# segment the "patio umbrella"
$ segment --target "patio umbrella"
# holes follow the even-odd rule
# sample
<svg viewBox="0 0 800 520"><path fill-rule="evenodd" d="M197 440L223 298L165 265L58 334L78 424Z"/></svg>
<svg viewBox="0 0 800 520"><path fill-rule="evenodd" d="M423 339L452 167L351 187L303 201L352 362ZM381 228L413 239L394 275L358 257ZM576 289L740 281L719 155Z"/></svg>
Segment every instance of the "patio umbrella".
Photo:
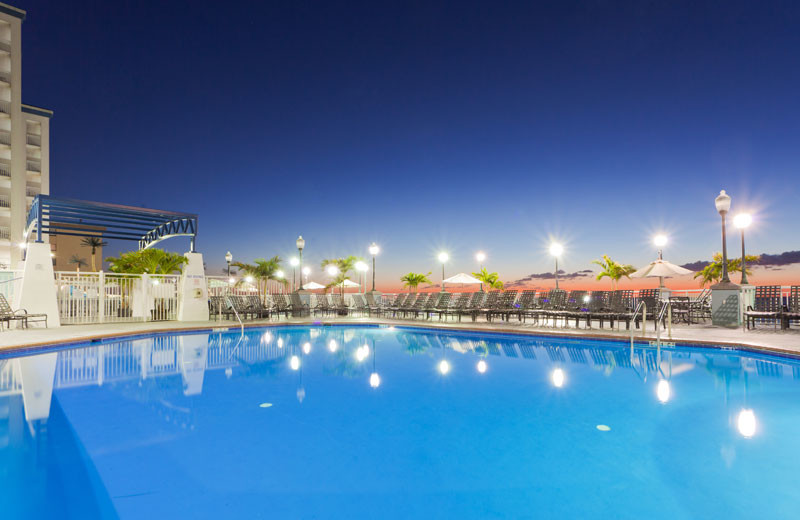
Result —
<svg viewBox="0 0 800 520"><path fill-rule="evenodd" d="M646 266L636 271L629 276L632 278L659 277L660 284L660 288L664 288L663 278L673 276L691 274L692 271L676 265L662 259L655 260Z"/></svg>
<svg viewBox="0 0 800 520"><path fill-rule="evenodd" d="M349 279L345 278L341 283L336 285L339 287L351 288L360 287L360 284L354 282Z"/></svg>
<svg viewBox="0 0 800 520"><path fill-rule="evenodd" d="M311 281L302 286L302 288L306 290L311 290L324 289L325 287L326 286L320 284L313 281Z"/></svg>
<svg viewBox="0 0 800 520"><path fill-rule="evenodd" d="M458 273L458 274L444 280L444 283L450 283L473 284L481 284L482 282L476 278L466 273Z"/></svg>
<svg viewBox="0 0 800 520"><path fill-rule="evenodd" d="M446 283L474 284L482 284L482 282L476 278L466 273L462 272L444 280L443 279L443 284Z"/></svg>

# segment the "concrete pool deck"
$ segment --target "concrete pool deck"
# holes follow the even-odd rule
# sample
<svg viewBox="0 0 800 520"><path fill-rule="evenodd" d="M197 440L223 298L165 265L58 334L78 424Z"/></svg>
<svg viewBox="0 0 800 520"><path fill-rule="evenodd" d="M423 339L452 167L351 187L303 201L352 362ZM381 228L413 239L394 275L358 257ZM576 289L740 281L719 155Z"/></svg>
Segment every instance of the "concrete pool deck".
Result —
<svg viewBox="0 0 800 520"><path fill-rule="evenodd" d="M226 328L239 329L239 323L234 321L213 321L183 322L172 321L168 322L138 322L79 325L68 325L57 328L5 329L0 333L0 353L34 351L43 347L66 343L83 343L102 339L154 333ZM361 317L323 318L311 318L306 317L274 320L254 320L245 322L245 328L267 326L325 324L386 324L400 326L508 333L560 337L630 340L629 331L595 328L554 327L498 322L445 321L417 319L413 320ZM679 343L712 346L741 347L752 350L789 355L800 356L800 329L774 331L770 326L762 326L756 330L728 329L698 324L690 326L673 324L671 337L663 330L661 334L662 342ZM639 342L656 341L656 334L650 321L646 334L636 328L633 338Z"/></svg>

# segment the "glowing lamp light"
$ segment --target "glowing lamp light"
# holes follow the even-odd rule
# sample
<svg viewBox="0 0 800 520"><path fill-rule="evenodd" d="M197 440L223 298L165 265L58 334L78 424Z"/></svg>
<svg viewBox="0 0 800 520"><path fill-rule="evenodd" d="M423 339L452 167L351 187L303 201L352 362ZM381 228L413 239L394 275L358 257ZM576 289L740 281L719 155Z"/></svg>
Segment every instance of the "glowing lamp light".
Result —
<svg viewBox="0 0 800 520"><path fill-rule="evenodd" d="M50 255L51 258L55 258L56 255L54 255L56 254L51 252Z"/></svg>
<svg viewBox="0 0 800 520"><path fill-rule="evenodd" d="M756 418L752 409L742 409L739 414L737 420L737 428L739 432L743 437L748 438L752 437L756 433L757 423Z"/></svg>
<svg viewBox="0 0 800 520"><path fill-rule="evenodd" d="M355 266L354 266L357 271L364 272L368 270L368 267L366 263L360 261L355 263Z"/></svg>
<svg viewBox="0 0 800 520"><path fill-rule="evenodd" d="M377 372L373 372L370 376L369 381L369 383L372 388L376 388L380 385L381 381L380 377Z"/></svg>
<svg viewBox="0 0 800 520"><path fill-rule="evenodd" d="M307 342L303 344L302 349L304 353L305 354L309 354L311 351L311 346L310 342Z"/></svg>
<svg viewBox="0 0 800 520"><path fill-rule="evenodd" d="M331 339L328 344L328 348L331 353L336 352L338 348L338 345L336 341L332 339Z"/></svg>
<svg viewBox="0 0 800 520"><path fill-rule="evenodd" d="M583 298L583 302L586 303L590 302L591 298L591 296L587 295L586 294Z"/></svg>
<svg viewBox="0 0 800 520"><path fill-rule="evenodd" d="M369 348L366 344L356 349L355 353L356 359L358 362L362 362L368 357L369 353Z"/></svg>
<svg viewBox="0 0 800 520"><path fill-rule="evenodd" d="M283 348L284 344L284 340L282 338L278 338L277 342L277 346L280 348Z"/></svg>
<svg viewBox="0 0 800 520"><path fill-rule="evenodd" d="M662 234L658 234L653 238L653 242L655 246L660 247L665 247L668 242L668 238L666 235Z"/></svg>
<svg viewBox="0 0 800 520"><path fill-rule="evenodd" d="M487 369L488 369L488 365L485 360L479 360L476 366L478 372L482 374L486 373Z"/></svg>
<svg viewBox="0 0 800 520"><path fill-rule="evenodd" d="M289 262L292 267L295 267L299 265L299 261L298 258L294 257L292 257Z"/></svg>
<svg viewBox="0 0 800 520"><path fill-rule="evenodd" d="M379 254L380 250L379 246L375 243L373 242L369 247L369 253L373 256L377 256L375 255Z"/></svg>
<svg viewBox="0 0 800 520"><path fill-rule="evenodd" d="M327 274L331 276L335 276L338 274L339 270L336 266L332 265L328 265L326 269Z"/></svg>
<svg viewBox="0 0 800 520"><path fill-rule="evenodd" d="M268 331L264 333L262 337L262 341L267 344L271 343L272 339L272 334Z"/></svg>
<svg viewBox="0 0 800 520"><path fill-rule="evenodd" d="M476 258L477 262L482 264L486 259L487 258L485 253L481 251L476 254Z"/></svg>
<svg viewBox="0 0 800 520"><path fill-rule="evenodd" d="M439 364L438 363L438 368L439 372L443 375L445 375L449 373L451 369L451 367L450 363L446 360L441 360Z"/></svg>
<svg viewBox="0 0 800 520"><path fill-rule="evenodd" d="M276 278L281 279L283 279L285 275L283 271L282 270L278 270L275 274Z"/></svg>
<svg viewBox="0 0 800 520"><path fill-rule="evenodd" d="M23 242L21 243L19 243L19 248L24 249L28 248L27 247L27 243Z"/></svg>
<svg viewBox="0 0 800 520"><path fill-rule="evenodd" d="M246 282L249 283L253 283L254 279L252 276L247 276L245 279Z"/></svg>
<svg viewBox="0 0 800 520"><path fill-rule="evenodd" d="M745 229L751 225L752 221L752 216L746 213L737 214L734 218L734 224L737 228L741 229Z"/></svg>
<svg viewBox="0 0 800 520"><path fill-rule="evenodd" d="M228 280L230 284L234 284L235 283L235 279L232 277L230 278L228 279L230 280Z"/></svg>
<svg viewBox="0 0 800 520"><path fill-rule="evenodd" d="M671 396L671 388L670 383L666 380L661 379L658 383L656 389L656 393L658 400L662 403L667 403Z"/></svg>
<svg viewBox="0 0 800 520"><path fill-rule="evenodd" d="M552 243L549 248L549 252L552 256L556 257L560 257L563 253L564 250L562 245L558 243Z"/></svg>
<svg viewBox="0 0 800 520"><path fill-rule="evenodd" d="M441 252L438 256L438 260L442 263L446 263L449 259L449 254L445 252Z"/></svg>
<svg viewBox="0 0 800 520"><path fill-rule="evenodd" d="M310 274L311 270L311 268L306 266L307 267L303 267L302 272L303 274L307 276Z"/></svg>
<svg viewBox="0 0 800 520"><path fill-rule="evenodd" d="M561 368L557 368L552 371L551 375L551 379L552 383L556 388L562 388L565 382L565 373Z"/></svg>
<svg viewBox="0 0 800 520"><path fill-rule="evenodd" d="M298 356L294 355L290 357L290 365L291 369L297 371L300 367L300 360Z"/></svg>
<svg viewBox="0 0 800 520"><path fill-rule="evenodd" d="M152 279L152 284L155 286L159 285L159 280L155 279L153 281Z"/></svg>
<svg viewBox="0 0 800 520"><path fill-rule="evenodd" d="M718 212L721 214L727 213L730 209L731 203L731 197L727 194L725 190L721 190L719 195L715 199L715 206Z"/></svg>

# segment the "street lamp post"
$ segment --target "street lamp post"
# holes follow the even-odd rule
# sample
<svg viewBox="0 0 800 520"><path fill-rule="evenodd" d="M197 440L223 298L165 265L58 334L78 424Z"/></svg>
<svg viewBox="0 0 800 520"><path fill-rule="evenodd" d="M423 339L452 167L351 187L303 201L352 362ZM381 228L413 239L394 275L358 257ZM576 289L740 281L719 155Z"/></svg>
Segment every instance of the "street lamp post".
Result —
<svg viewBox="0 0 800 520"><path fill-rule="evenodd" d="M300 234L296 241L296 246L298 250L299 254L299 265L302 272L303 266L303 259L302 255L305 244L305 241ZM302 289L302 283L300 285L300 289L295 290L298 291ZM302 278L301 281L302 282Z"/></svg>
<svg viewBox="0 0 800 520"><path fill-rule="evenodd" d="M361 283L361 287L358 292L366 292L366 272L368 269L368 265L362 261L358 261L355 265L356 270L359 272L359 280Z"/></svg>
<svg viewBox="0 0 800 520"><path fill-rule="evenodd" d="M293 269L292 292L296 291L297 289L297 281L296 270L299 265L299 261L296 257L292 257L289 262Z"/></svg>
<svg viewBox="0 0 800 520"><path fill-rule="evenodd" d="M563 246L558 243L551 243L549 250L550 254L555 258L555 287L557 291L559 289L558 266L558 259L563 252Z"/></svg>
<svg viewBox="0 0 800 520"><path fill-rule="evenodd" d="M481 272L483 269L483 264L486 259L486 255L484 252L480 251L476 254L476 259L479 264L479 268ZM480 291L483 292L483 283L481 283L480 286Z"/></svg>
<svg viewBox="0 0 800 520"><path fill-rule="evenodd" d="M741 263L741 270L742 274L741 279L741 285L748 285L748 282L746 270L745 237L744 236L745 230L752 222L752 217L748 214L744 213L742 214L738 214L734 219L734 225L741 230L741 246L742 250Z"/></svg>
<svg viewBox="0 0 800 520"><path fill-rule="evenodd" d="M726 235L726 216L730 208L731 202L730 196L726 194L725 190L721 190L720 194L715 198L715 206L721 217L722 225L722 276L721 283L725 284L730 283L727 264L728 260L727 254Z"/></svg>
<svg viewBox="0 0 800 520"><path fill-rule="evenodd" d="M447 252L442 252L438 254L438 259L442 264L442 277L441 292L445 292L444 282L445 276L445 263L449 260L449 256Z"/></svg>
<svg viewBox="0 0 800 520"><path fill-rule="evenodd" d="M373 266L372 273L372 293L376 292L375 275L376 277L375 269L376 261L376 257L380 250L379 246L374 242L369 246L369 252L372 256L372 262Z"/></svg>
<svg viewBox="0 0 800 520"><path fill-rule="evenodd" d="M227 265L227 276L230 280L230 267L233 259L232 255L230 251L228 251L225 256L225 258Z"/></svg>

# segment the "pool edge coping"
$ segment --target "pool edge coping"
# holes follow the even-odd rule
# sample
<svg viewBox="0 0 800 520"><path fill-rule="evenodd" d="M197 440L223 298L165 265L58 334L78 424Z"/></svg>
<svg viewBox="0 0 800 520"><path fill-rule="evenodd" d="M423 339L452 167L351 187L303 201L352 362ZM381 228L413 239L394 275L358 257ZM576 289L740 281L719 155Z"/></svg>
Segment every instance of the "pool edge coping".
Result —
<svg viewBox="0 0 800 520"><path fill-rule="evenodd" d="M293 326L387 326L408 329L449 331L537 337L558 338L607 340L624 343L630 342L630 338L600 333L553 332L536 330L517 330L512 328L494 329L465 326L451 327L434 324L397 323L383 320L375 320L364 322L344 322L313 320L273 323L250 323L242 325L245 329ZM156 329L95 334L52 341L29 343L4 347L0 347L0 356L49 351L73 345L97 343L109 340L151 336L170 333L235 331L241 327L232 324L217 326L196 326L161 328ZM667 343L669 347L682 345L719 350L734 350L800 360L800 352L776 347L726 341L711 342L691 339L662 339L662 343ZM653 338L642 336L633 336L634 343L651 345L657 341Z"/></svg>

